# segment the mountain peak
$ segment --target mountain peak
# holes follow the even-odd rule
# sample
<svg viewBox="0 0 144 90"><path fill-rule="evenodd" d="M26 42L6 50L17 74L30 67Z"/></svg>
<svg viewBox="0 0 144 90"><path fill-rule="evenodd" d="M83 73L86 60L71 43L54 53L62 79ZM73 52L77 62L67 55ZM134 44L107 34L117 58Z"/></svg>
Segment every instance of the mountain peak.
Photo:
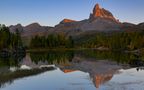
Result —
<svg viewBox="0 0 144 90"><path fill-rule="evenodd" d="M96 7L100 7L100 5L98 3L94 6Z"/></svg>
<svg viewBox="0 0 144 90"><path fill-rule="evenodd" d="M90 20L92 20L92 21L99 17L102 18L110 19L116 21L117 21L113 15L112 13L107 10L103 8L101 8L99 4L96 4L93 10L93 13L90 14Z"/></svg>
<svg viewBox="0 0 144 90"><path fill-rule="evenodd" d="M23 26L20 24L16 24L18 25L13 25L9 26L10 32L14 33L16 30L20 30L18 31L21 32L23 31Z"/></svg>
<svg viewBox="0 0 144 90"><path fill-rule="evenodd" d="M40 26L40 24L36 22L34 23L33 23L29 25L26 26Z"/></svg>
<svg viewBox="0 0 144 90"><path fill-rule="evenodd" d="M101 9L99 4L96 4L93 10L93 15L97 17L101 17Z"/></svg>
<svg viewBox="0 0 144 90"><path fill-rule="evenodd" d="M65 23L76 22L75 20L68 19L64 19L59 23L64 24Z"/></svg>

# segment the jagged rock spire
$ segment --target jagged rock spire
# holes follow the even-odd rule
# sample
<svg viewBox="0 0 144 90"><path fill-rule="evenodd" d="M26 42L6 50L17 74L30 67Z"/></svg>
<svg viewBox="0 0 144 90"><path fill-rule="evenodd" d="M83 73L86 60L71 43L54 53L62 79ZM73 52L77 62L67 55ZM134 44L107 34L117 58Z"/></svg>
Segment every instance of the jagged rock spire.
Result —
<svg viewBox="0 0 144 90"><path fill-rule="evenodd" d="M98 17L111 19L117 21L113 15L112 14L112 13L107 10L106 11L103 7L102 9L99 4L96 4L93 10L93 12L94 13L90 14L90 20L94 20Z"/></svg>
<svg viewBox="0 0 144 90"><path fill-rule="evenodd" d="M101 9L99 5L100 4L96 4L93 10L93 15L98 17L101 16Z"/></svg>

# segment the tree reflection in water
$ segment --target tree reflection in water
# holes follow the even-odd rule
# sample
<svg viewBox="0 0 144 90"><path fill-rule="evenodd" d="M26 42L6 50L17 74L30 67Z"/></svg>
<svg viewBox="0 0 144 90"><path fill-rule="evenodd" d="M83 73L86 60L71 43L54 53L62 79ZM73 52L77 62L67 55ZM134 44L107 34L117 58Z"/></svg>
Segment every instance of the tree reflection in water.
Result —
<svg viewBox="0 0 144 90"><path fill-rule="evenodd" d="M69 72L79 71L88 72L96 88L99 88L101 84L103 84L111 80L114 74L119 73L118 70L122 68L125 69L133 67L143 66L143 58L141 57L135 57L135 55L126 53L115 52L103 51L88 50L86 51L56 51L36 53L29 53L24 57L19 57L1 58L0 61L0 87L2 87L6 86L4 85L9 83L10 84L15 80L19 78L21 78L36 75L50 70L54 70L55 68L56 67L46 68L38 68L44 65L54 65L59 68L65 73L71 73ZM24 65L30 68L30 70L25 70L21 67ZM143 70L144 68L141 67L136 69L138 70L136 71Z"/></svg>

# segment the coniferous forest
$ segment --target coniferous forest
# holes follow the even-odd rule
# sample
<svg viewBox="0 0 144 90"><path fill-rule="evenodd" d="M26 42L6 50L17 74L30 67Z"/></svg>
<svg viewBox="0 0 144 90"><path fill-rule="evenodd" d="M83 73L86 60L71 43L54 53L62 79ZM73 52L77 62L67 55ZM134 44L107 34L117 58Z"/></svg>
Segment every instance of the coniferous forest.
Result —
<svg viewBox="0 0 144 90"><path fill-rule="evenodd" d="M80 41L77 42L81 47L94 48L102 47L107 48L111 50L135 50L144 48L144 31L141 30L141 31L124 32L119 32L108 34L104 33L100 33L96 34L92 37L93 36L87 36L88 39L87 39L83 41L80 42L82 43L79 43Z"/></svg>
<svg viewBox="0 0 144 90"><path fill-rule="evenodd" d="M48 37L42 36L36 36L32 38L30 44L30 48L62 48L60 47L65 48L73 48L74 46L74 42L71 36L69 37L64 36L66 35L60 34L52 34L50 35L46 36Z"/></svg>
<svg viewBox="0 0 144 90"><path fill-rule="evenodd" d="M4 25L0 25L0 49L12 49L20 47L22 47L23 44L22 43L21 36L18 30L16 30L16 33L10 33L9 28Z"/></svg>
<svg viewBox="0 0 144 90"><path fill-rule="evenodd" d="M132 32L118 32L109 34L103 33L98 33L93 35L87 36L85 36L81 38L77 38L67 37L62 34L52 35L48 35L47 37L41 36L36 36L31 39L30 48L56 48L60 47L67 48L100 48L98 47L108 48L110 50L135 50L144 48L144 31L134 31Z"/></svg>
<svg viewBox="0 0 144 90"><path fill-rule="evenodd" d="M135 50L144 48L144 31L142 30L138 31L126 32L118 32L114 33L114 32L109 34L103 33L97 33L89 36L85 36L81 38L74 38L71 36L67 36L63 34L51 34L47 36L38 36L38 35L31 38L30 43L27 47L30 49L41 48L77 48L98 48L100 47L107 48L110 50ZM9 30L9 28L4 25L0 25L0 37L1 35L0 42L0 48L1 50L5 49L9 49L10 50L15 49L19 47L23 47L22 38L21 40L21 35L18 29L17 29L15 33L11 33Z"/></svg>

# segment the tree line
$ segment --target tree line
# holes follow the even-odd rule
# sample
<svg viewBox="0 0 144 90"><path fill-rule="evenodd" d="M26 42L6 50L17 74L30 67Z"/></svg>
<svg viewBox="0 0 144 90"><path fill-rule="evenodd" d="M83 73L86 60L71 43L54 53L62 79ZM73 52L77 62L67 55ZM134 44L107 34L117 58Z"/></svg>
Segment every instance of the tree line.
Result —
<svg viewBox="0 0 144 90"><path fill-rule="evenodd" d="M5 49L14 49L19 47L22 46L22 42L20 33L17 29L16 32L17 33L12 33L8 30L10 29L4 25L1 25L0 23L0 50Z"/></svg>
<svg viewBox="0 0 144 90"><path fill-rule="evenodd" d="M85 41L85 42L79 44L80 47L84 47L93 48L103 47L108 48L112 50L134 50L144 48L144 31L132 31L130 32L117 32L109 34L99 33L92 37L94 38L86 40Z"/></svg>
<svg viewBox="0 0 144 90"><path fill-rule="evenodd" d="M71 36L67 37L63 34L50 34L52 35L44 36L36 36L32 38L30 44L30 48L61 48L59 47L66 48L73 48L74 44L74 42Z"/></svg>
<svg viewBox="0 0 144 90"><path fill-rule="evenodd" d="M108 34L104 33L98 33L93 35L87 36L82 37L84 38L78 39L80 41L76 42L78 38L73 39L70 35L69 37L64 35L65 34L53 34L46 36L48 37L42 36L36 36L31 39L30 48L61 48L59 47L68 48L97 48L102 47L107 48L113 50L134 50L144 48L144 31L133 31L129 32L113 32Z"/></svg>

